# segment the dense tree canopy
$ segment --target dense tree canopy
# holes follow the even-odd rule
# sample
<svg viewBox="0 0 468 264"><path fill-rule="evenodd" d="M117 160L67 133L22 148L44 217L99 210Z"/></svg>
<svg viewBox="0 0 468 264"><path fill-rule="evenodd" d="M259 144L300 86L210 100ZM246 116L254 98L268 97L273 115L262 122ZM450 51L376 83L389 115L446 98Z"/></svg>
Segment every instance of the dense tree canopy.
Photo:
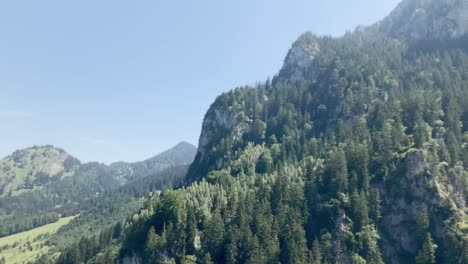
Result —
<svg viewBox="0 0 468 264"><path fill-rule="evenodd" d="M132 218L125 233L121 256L145 255L145 243L138 234L146 234L154 228L157 237L167 236L166 247L162 251L168 260L183 264L187 256L195 256L198 262L233 263L328 263L380 263L392 258L400 261L428 263L438 260L453 264L461 261L466 246L466 235L459 231L457 214L464 215L464 205L455 200L468 198L467 171L467 131L464 125L468 103L468 55L464 49L448 49L414 50L386 37L355 33L339 39L322 38L318 40L323 48L316 58L321 63L315 78L296 82L284 81L287 76L277 75L271 83L236 89L219 97L211 108L226 112L235 117L237 127L249 128L237 139L233 131L218 129L191 166L187 180L192 186L150 199L147 209ZM419 228L406 230L416 246L395 247L389 222L396 213L395 204L402 199L405 207L403 217ZM411 184L401 185L405 181L413 181L419 177L426 183L413 194ZM428 221L427 216L436 211L444 221ZM421 214L406 213L410 205L421 208ZM436 225L444 227L444 234L434 234ZM427 197L439 197L447 202L430 202ZM216 119L209 110L206 119ZM452 195L447 196L443 190L452 189ZM439 186L434 196L434 184Z"/></svg>

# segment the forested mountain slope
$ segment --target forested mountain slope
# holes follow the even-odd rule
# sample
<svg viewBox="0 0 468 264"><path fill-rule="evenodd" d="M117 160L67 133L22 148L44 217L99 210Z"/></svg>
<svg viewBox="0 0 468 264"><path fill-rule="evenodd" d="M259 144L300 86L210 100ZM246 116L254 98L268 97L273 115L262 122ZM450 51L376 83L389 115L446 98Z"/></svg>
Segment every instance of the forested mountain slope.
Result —
<svg viewBox="0 0 468 264"><path fill-rule="evenodd" d="M188 165L192 162L197 151L196 147L189 143L185 142L181 142L172 148L144 161L132 163L119 162L110 165L114 171L128 182L136 180L174 166Z"/></svg>
<svg viewBox="0 0 468 264"><path fill-rule="evenodd" d="M81 256L78 262L107 263L114 261L127 263L404 263L468 263L468 169L468 55L465 23L467 19L466 0L406 0L388 17L378 24L363 28L339 38L321 37L308 33L302 35L292 46L278 75L255 87L241 87L219 96L209 109L203 122L197 155L187 174L186 187L150 197L141 211L128 219L121 234L109 240L107 248L97 249L75 245L61 255L58 263L75 263L77 254Z"/></svg>
<svg viewBox="0 0 468 264"><path fill-rule="evenodd" d="M94 162L81 164L79 160L68 155L65 151L51 146L35 147L17 151L11 155L0 161L0 185L4 192L0 199L0 218L2 222L0 229L0 236L4 236L33 228L57 220L59 216L73 215L92 208L97 200L102 199L103 195L128 183L132 183L149 176L156 181L160 173L171 168L191 164L197 148L187 143L181 143L173 148L143 162L131 163L120 163L109 166ZM172 186L172 178L166 178L166 185ZM145 195L142 190L147 190L146 186L141 186L139 195Z"/></svg>
<svg viewBox="0 0 468 264"><path fill-rule="evenodd" d="M73 243L78 241L83 237L87 237L92 236L121 221L139 210L144 204L145 198L151 193L156 193L182 185L189 165L179 165L170 167L157 173L142 178L124 185L116 189L105 192L100 196L85 202L83 209L78 217L74 219L67 225L60 229L50 240L50 244L56 246L56 250L59 251Z"/></svg>
<svg viewBox="0 0 468 264"><path fill-rule="evenodd" d="M0 164L6 164L10 167L0 172L9 175L7 179L16 184L16 189L0 198L0 237L24 231L57 221L60 217L75 215L72 221L58 229L54 234L42 235L25 244L13 243L0 247L0 263L20 260L24 257L30 259L38 258L43 263L54 262L62 250L72 244L80 241L83 236L91 236L106 232L128 216L138 211L143 205L144 199L149 193L162 191L182 185L189 165L195 156L196 148L189 143L183 142L172 148L145 161L133 163L118 162L109 166L97 163L81 163L67 154L62 150L51 146L35 147L17 151L0 162ZM108 235L100 239L104 245ZM23 175L27 175L26 181L21 182ZM6 259L2 258L3 252L7 255ZM52 174L50 168L55 168ZM34 179L44 179L39 182ZM32 183L31 188L26 183Z"/></svg>

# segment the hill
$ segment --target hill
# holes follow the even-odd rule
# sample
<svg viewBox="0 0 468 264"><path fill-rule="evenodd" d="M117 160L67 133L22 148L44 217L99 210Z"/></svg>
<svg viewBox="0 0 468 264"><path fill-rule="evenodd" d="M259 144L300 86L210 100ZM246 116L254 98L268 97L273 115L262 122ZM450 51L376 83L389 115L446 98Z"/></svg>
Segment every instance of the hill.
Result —
<svg viewBox="0 0 468 264"><path fill-rule="evenodd" d="M59 180L64 177L73 175L75 170L81 164L78 160L71 156L63 150L52 146L43 146L39 147L35 146L34 147L16 151L4 159L0 160L0 196L15 195L27 190L31 190L35 187L39 187L51 182Z"/></svg>
<svg viewBox="0 0 468 264"><path fill-rule="evenodd" d="M164 171L169 169L188 165L193 159L195 147L184 142L171 149L143 162L135 163L123 163L119 166L115 165L109 166L93 162L81 164L77 159L70 156L65 151L51 146L35 147L17 151L0 162L0 181L4 189L9 190L0 199L0 218L3 223L0 229L0 237L34 228L58 220L59 216L68 216L77 214L93 207L92 201L99 199L106 193L149 176L156 179L161 175L168 175ZM172 179L177 178L178 174L171 176L165 176L159 180L164 181L166 185L172 186ZM140 186L141 190L149 190L143 186ZM163 187L159 185L153 187Z"/></svg>

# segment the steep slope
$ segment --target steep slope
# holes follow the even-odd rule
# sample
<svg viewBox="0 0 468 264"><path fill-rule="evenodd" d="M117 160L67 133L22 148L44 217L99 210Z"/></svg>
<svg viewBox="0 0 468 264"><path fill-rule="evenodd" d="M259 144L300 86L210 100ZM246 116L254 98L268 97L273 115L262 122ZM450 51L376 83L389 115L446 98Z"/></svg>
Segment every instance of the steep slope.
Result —
<svg viewBox="0 0 468 264"><path fill-rule="evenodd" d="M468 126L468 53L464 47L464 18L457 13L464 8L465 1L428 1L406 0L378 26L363 28L339 38L319 37L307 32L293 44L278 75L269 81L254 87L237 88L218 97L208 110L203 123L197 155L187 174L187 187L150 197L138 214L129 217L125 224L127 228L97 255L90 255L84 260L91 262L117 258L124 263L159 263L173 261L180 263L434 263L468 263ZM90 252L92 248L81 249L76 245L62 254L59 263L73 261L73 252ZM421 49L421 40L432 45Z"/></svg>
<svg viewBox="0 0 468 264"><path fill-rule="evenodd" d="M307 210L299 215L309 247L316 238L321 244L327 231L338 243L328 254L329 261L347 263L358 257L374 263L382 261L380 255L389 263L412 263L420 252L426 234L437 243L438 249L435 254L438 260L449 263L466 262L467 238L466 228L467 214L467 138L466 117L468 109L467 54L459 49L438 49L436 45L423 53L410 43L401 42L404 38L393 39L379 33L357 32L339 39L318 38L306 33L294 44L285 61L285 66L272 83L260 87L239 89L221 96L208 112L200 142L210 142L198 154L188 173L189 182L207 177L213 179L213 170L225 171L232 176L253 175L266 172L293 178L294 173L282 171L289 164L307 171L307 161L312 158L315 176L313 191L318 197L313 198ZM355 239L362 239L363 232L380 240L381 252L370 252L360 243L378 243L368 239L354 244ZM420 227L421 218L428 217L419 213L425 210L429 212L428 226ZM281 247L279 255L282 261L291 261L291 256L281 258L290 249ZM333 251L340 251L339 259L331 256ZM301 263L306 258L300 257L291 263ZM380 209L376 209L377 201L383 201ZM227 257L217 253L217 261ZM311 192L310 187L303 189L305 193ZM302 175L302 180L307 182L307 175ZM227 127L225 120L232 120Z"/></svg>

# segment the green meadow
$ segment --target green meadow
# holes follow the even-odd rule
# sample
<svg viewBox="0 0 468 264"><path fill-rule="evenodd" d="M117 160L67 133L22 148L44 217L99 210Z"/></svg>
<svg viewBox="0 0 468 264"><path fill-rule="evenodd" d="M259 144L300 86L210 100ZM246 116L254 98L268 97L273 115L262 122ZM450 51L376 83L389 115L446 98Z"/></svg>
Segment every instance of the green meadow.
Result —
<svg viewBox="0 0 468 264"><path fill-rule="evenodd" d="M49 247L46 243L48 237L56 232L61 227L69 223L75 216L62 218L57 221L57 222L49 224L30 230L16 234L0 238L0 259L4 256L6 263L10 264L19 263L28 263L29 261L33 261L39 256L49 251Z"/></svg>

